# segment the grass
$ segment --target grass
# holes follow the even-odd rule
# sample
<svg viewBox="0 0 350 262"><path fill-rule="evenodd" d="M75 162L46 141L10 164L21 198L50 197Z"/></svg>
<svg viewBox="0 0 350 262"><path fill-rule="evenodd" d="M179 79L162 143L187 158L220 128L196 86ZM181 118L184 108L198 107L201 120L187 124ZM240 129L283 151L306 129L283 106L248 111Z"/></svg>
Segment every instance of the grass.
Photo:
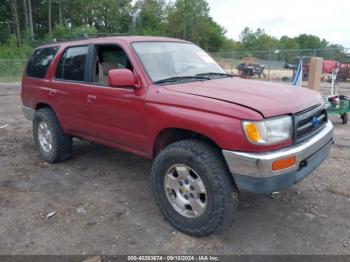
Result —
<svg viewBox="0 0 350 262"><path fill-rule="evenodd" d="M18 75L20 76L0 76L0 83L15 82L20 82L22 78L22 75Z"/></svg>

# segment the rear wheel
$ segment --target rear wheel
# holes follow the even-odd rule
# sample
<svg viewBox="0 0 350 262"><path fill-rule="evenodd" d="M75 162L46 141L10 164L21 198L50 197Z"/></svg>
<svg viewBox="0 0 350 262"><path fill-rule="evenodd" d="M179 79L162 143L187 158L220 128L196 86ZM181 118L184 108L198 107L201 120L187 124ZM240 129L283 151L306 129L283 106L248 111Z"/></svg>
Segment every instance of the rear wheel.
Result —
<svg viewBox="0 0 350 262"><path fill-rule="evenodd" d="M203 236L208 235L224 225L232 216L237 211L238 203L238 195L220 151L211 145L201 141L195 140L184 140L167 146L156 158L152 167L152 184L155 197L158 205L165 218L177 229L187 234L194 236Z"/></svg>
<svg viewBox="0 0 350 262"><path fill-rule="evenodd" d="M64 133L56 116L54 112L49 108L43 108L35 112L33 123L33 134L35 143L39 151L41 158L50 163L53 163L64 160L70 156L72 149L72 138Z"/></svg>

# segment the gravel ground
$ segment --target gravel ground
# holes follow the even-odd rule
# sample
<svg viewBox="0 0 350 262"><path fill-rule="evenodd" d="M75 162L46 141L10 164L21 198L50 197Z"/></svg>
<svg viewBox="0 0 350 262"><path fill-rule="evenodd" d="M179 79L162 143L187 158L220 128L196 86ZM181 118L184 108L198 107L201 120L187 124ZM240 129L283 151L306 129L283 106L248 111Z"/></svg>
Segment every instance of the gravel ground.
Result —
<svg viewBox="0 0 350 262"><path fill-rule="evenodd" d="M350 125L341 125L339 118L334 117L335 131L335 144L332 149L330 157L310 176L300 183L285 191L271 197L244 193L240 197L240 212L229 224L225 230L203 238L193 238L176 231L164 220L153 200L150 185L150 175L151 162L129 154L84 141L75 140L73 156L67 161L57 164L48 164L40 160L32 140L31 123L22 117L18 84L0 84L0 254L160 254L342 254L350 254ZM55 212L48 220L47 214ZM350 88L344 88L349 94Z"/></svg>

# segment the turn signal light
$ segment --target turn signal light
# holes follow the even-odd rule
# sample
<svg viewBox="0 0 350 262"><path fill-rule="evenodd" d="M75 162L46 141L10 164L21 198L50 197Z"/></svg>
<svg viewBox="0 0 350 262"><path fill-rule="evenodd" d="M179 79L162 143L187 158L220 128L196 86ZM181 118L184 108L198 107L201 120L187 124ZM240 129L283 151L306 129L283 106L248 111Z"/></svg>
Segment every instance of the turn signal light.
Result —
<svg viewBox="0 0 350 262"><path fill-rule="evenodd" d="M254 142L257 143L261 140L261 135L260 137L259 131L256 125L252 123L247 123L245 129L246 127L246 133L249 139Z"/></svg>
<svg viewBox="0 0 350 262"><path fill-rule="evenodd" d="M290 157L278 160L272 163L272 170L275 171L276 171L288 168L294 166L296 163L296 158L297 157L294 156Z"/></svg>

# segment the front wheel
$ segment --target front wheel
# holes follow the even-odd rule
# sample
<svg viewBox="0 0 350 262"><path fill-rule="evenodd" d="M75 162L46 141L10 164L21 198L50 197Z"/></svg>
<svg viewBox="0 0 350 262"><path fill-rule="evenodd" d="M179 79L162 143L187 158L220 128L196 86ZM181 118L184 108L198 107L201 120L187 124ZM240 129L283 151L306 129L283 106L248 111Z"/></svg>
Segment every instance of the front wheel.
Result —
<svg viewBox="0 0 350 262"><path fill-rule="evenodd" d="M152 185L154 194L158 205L165 218L177 229L187 234L194 236L203 236L208 235L224 225L232 216L237 211L238 203L238 197L237 190L231 178L220 151L211 145L201 141L195 140L184 140L167 146L156 158L152 167Z"/></svg>

